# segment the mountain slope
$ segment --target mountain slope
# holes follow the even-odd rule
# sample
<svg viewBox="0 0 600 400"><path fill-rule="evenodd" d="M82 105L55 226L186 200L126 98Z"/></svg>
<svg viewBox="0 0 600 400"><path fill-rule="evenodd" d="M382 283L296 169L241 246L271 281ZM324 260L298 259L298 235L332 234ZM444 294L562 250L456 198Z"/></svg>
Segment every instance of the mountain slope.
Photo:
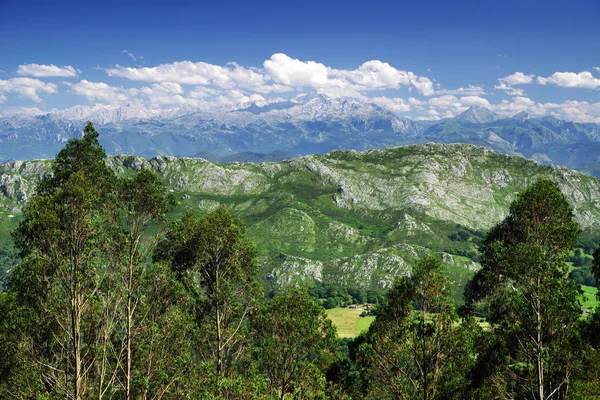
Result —
<svg viewBox="0 0 600 400"><path fill-rule="evenodd" d="M457 293L476 267L476 250L484 232L503 218L516 194L541 176L557 182L575 209L577 220L587 232L597 232L600 227L600 183L594 178L565 168L542 166L533 161L494 153L484 148L460 144L450 145L426 144L363 152L338 151L323 155L312 155L278 163L247 164L237 163L219 165L193 158L117 156L108 160L117 173L126 174L145 167L158 171L181 201L173 217L187 209L207 212L224 202L247 222L249 237L256 243L262 265L262 275L268 283L276 285L304 283L319 280L361 287L387 287L396 275L408 273L415 259L430 252L445 252L447 261L453 265L448 272L455 283ZM0 167L0 220L15 221L19 218L19 208L30 195L40 177L48 170L49 161L7 162Z"/></svg>

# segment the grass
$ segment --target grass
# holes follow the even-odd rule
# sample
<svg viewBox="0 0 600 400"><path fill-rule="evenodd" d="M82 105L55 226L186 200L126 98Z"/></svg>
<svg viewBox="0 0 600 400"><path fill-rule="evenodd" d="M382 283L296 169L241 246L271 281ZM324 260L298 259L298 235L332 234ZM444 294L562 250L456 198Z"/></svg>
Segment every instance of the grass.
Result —
<svg viewBox="0 0 600 400"><path fill-rule="evenodd" d="M593 309L597 308L600 303L596 298L597 288L594 287L581 285L581 289L583 290L585 296L585 300L581 295L580 300L582 304L582 308Z"/></svg>
<svg viewBox="0 0 600 400"><path fill-rule="evenodd" d="M367 317L360 317L360 314L364 311L359 309L339 308L326 310L328 316L336 327L337 331L338 337L343 338L353 338L358 336L362 332L367 330L375 318L371 316Z"/></svg>

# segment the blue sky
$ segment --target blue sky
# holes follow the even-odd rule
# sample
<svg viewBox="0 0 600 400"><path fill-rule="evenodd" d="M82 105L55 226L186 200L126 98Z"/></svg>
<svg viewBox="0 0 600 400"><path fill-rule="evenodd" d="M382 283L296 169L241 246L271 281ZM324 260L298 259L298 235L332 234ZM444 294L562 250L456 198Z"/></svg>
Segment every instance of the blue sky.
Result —
<svg viewBox="0 0 600 400"><path fill-rule="evenodd" d="M470 105L480 105L508 115L525 110L537 115L550 114L573 120L600 122L600 0L542 1L352 1L152 1L78 1L0 0L0 113L35 112L78 105L113 104L134 100L161 107L195 106L205 108L216 108L247 101L267 101L313 92L372 101L395 112L415 118L439 118L457 114Z"/></svg>

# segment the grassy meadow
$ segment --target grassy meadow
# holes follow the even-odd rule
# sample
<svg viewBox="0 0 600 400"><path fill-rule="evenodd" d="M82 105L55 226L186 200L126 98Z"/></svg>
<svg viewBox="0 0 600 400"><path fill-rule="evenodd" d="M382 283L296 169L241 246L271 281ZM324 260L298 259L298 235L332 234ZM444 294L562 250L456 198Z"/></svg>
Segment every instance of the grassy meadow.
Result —
<svg viewBox="0 0 600 400"><path fill-rule="evenodd" d="M360 317L360 314L364 311L361 309L339 308L335 308L327 310L327 314L337 329L338 336L341 338L353 338L357 336L362 332L367 330L375 318L371 316L365 317Z"/></svg>

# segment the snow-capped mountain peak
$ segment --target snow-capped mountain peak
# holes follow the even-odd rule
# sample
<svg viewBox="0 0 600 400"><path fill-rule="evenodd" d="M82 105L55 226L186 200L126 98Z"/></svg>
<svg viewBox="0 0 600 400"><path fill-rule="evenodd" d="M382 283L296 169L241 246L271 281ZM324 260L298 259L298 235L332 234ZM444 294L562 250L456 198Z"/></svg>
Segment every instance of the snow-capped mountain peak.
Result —
<svg viewBox="0 0 600 400"><path fill-rule="evenodd" d="M480 123L493 122L503 118L499 115L494 113L488 109L483 107L477 106L473 106L453 119L455 122L464 123Z"/></svg>
<svg viewBox="0 0 600 400"><path fill-rule="evenodd" d="M109 105L97 104L93 106L77 106L62 110L53 110L51 113L61 118L74 121L88 120L94 123L102 124L115 123L133 119L152 119L160 116L162 112L161 108L157 106L146 107L143 103L135 101L132 101L121 104L115 105Z"/></svg>

